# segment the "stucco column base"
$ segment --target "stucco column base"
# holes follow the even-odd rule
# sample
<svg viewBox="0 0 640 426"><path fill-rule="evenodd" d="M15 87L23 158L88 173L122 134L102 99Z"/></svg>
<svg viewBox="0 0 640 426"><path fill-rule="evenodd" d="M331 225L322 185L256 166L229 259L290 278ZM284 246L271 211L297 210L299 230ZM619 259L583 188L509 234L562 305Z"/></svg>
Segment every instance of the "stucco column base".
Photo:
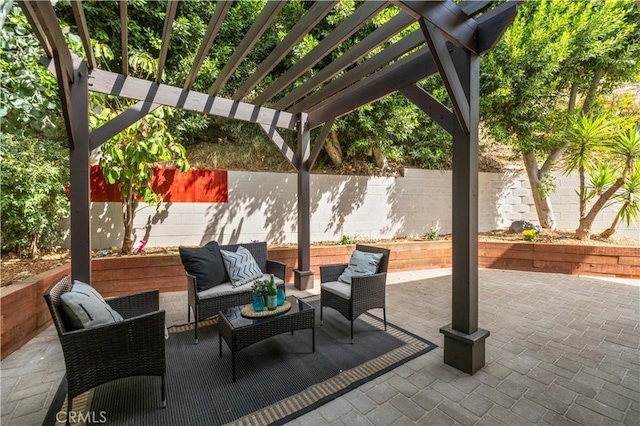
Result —
<svg viewBox="0 0 640 426"><path fill-rule="evenodd" d="M449 365L459 370L468 374L473 375L485 365L485 340L490 334L489 330L479 329L471 334L467 334L454 330L450 324L441 328L440 331L445 336L444 347L444 362Z"/></svg>
<svg viewBox="0 0 640 426"><path fill-rule="evenodd" d="M312 290L314 287L314 272L310 270L311 271L301 271L294 268L294 280L295 278L294 284L296 289L301 290Z"/></svg>

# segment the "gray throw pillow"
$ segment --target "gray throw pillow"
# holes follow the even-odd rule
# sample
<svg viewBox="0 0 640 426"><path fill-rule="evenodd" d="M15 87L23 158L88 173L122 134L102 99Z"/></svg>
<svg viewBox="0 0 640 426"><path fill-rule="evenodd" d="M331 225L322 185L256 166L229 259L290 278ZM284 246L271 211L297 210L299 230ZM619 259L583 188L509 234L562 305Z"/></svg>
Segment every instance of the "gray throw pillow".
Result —
<svg viewBox="0 0 640 426"><path fill-rule="evenodd" d="M243 246L239 246L236 252L220 250L225 266L230 278L233 287L237 287L241 285L246 284L254 280L263 276L263 273L249 250Z"/></svg>
<svg viewBox="0 0 640 426"><path fill-rule="evenodd" d="M383 253L372 253L355 250L352 254L348 267L344 271L337 280L350 284L352 283L352 277L372 275L376 273L378 269L378 266L383 256Z"/></svg>
<svg viewBox="0 0 640 426"><path fill-rule="evenodd" d="M75 280L71 290L61 295L61 306L62 316L65 326L69 331L87 328L116 322L123 321L123 317L109 306L98 292L88 284Z"/></svg>

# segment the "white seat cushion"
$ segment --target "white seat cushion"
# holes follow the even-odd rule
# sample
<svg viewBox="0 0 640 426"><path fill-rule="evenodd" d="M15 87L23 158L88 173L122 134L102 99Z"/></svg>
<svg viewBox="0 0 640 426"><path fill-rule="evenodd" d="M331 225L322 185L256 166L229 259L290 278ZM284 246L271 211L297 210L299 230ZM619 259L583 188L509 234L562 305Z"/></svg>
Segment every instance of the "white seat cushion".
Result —
<svg viewBox="0 0 640 426"><path fill-rule="evenodd" d="M331 281L320 284L322 289L338 296L347 300L351 299L351 285L340 281Z"/></svg>
<svg viewBox="0 0 640 426"><path fill-rule="evenodd" d="M253 283L257 280L254 280L244 285L235 287L229 282L224 283L211 288L205 291L198 293L198 299L206 299L214 297L218 297L233 294L253 291L252 290ZM274 281L276 285L285 284L283 280L275 276L274 277ZM263 276L257 279L267 280L271 279L269 274L263 274Z"/></svg>

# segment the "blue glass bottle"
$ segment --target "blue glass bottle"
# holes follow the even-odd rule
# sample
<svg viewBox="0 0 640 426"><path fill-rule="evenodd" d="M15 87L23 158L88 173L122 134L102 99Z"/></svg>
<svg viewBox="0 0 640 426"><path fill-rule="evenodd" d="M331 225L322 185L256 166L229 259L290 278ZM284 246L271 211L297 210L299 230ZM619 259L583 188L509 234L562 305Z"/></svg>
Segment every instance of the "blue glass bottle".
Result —
<svg viewBox="0 0 640 426"><path fill-rule="evenodd" d="M277 304L278 306L282 306L284 302L286 297L285 290L281 288L278 288L277 293Z"/></svg>
<svg viewBox="0 0 640 426"><path fill-rule="evenodd" d="M264 304L265 306L264 299L262 293L258 293L253 295L253 299L252 302L253 306L253 310L256 312L260 312L264 310Z"/></svg>

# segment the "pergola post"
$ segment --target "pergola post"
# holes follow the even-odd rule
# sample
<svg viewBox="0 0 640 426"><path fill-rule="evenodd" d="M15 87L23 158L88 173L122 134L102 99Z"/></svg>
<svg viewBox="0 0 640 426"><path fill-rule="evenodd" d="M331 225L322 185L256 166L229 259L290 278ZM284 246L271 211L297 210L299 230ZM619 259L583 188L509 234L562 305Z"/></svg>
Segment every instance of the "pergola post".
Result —
<svg viewBox="0 0 640 426"><path fill-rule="evenodd" d="M298 147L299 165L297 174L298 198L297 202L298 212L298 268L294 270L294 277L295 289L304 290L312 289L314 285L314 272L310 270L310 162L309 160L311 151L310 146L310 132L308 120L308 115L300 112L298 124Z"/></svg>
<svg viewBox="0 0 640 426"><path fill-rule="evenodd" d="M70 119L74 143L70 145L69 155L70 169L70 218L71 256L72 260L71 267L71 276L73 280L79 280L91 284L91 237L90 214L90 173L89 158L90 154L89 141L88 98L88 69L85 61L75 62L74 64L75 79L70 85L70 99L73 106Z"/></svg>
<svg viewBox="0 0 640 426"><path fill-rule="evenodd" d="M469 109L467 126L461 124L453 131L452 214L453 251L452 256L452 323L439 329L445 335L444 350L444 362L468 374L473 374L485 365L485 340L489 335L489 331L478 328L478 136L479 110L479 70L480 56L471 52L466 52L462 59L456 61L456 69Z"/></svg>

